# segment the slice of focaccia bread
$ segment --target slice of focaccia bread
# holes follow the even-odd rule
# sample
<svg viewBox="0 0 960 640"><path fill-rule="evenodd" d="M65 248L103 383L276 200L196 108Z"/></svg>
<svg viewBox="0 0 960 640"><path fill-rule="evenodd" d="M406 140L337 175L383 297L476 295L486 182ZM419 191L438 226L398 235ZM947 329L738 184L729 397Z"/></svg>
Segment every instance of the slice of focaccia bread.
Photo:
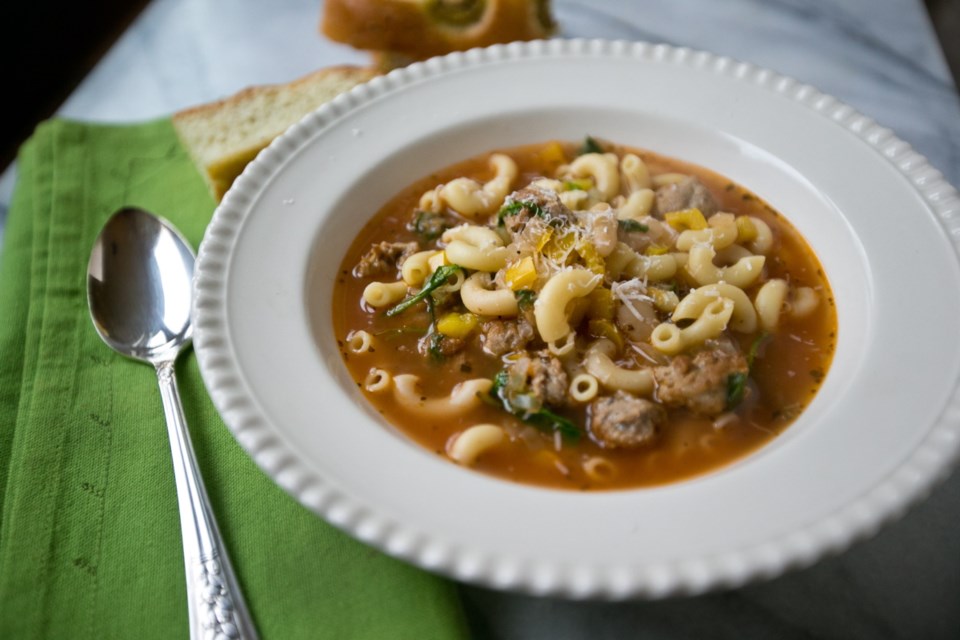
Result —
<svg viewBox="0 0 960 640"><path fill-rule="evenodd" d="M173 114L173 123L179 137L205 178L215 198L219 201L246 165L277 136L319 106L356 85L368 80L378 73L372 69L349 66L339 66L321 69L289 83L249 87L232 96L216 102L201 105Z"/></svg>
<svg viewBox="0 0 960 640"><path fill-rule="evenodd" d="M325 0L321 31L331 39L364 50L388 52L387 61L396 66L396 59L421 59L458 50L520 40L529 40L549 37L557 30L550 6L550 0Z"/></svg>

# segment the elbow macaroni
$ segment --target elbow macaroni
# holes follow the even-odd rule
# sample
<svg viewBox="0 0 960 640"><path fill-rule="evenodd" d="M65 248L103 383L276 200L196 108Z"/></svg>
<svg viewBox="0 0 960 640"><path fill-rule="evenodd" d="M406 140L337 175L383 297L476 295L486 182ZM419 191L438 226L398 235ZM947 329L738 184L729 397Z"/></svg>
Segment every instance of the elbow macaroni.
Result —
<svg viewBox="0 0 960 640"><path fill-rule="evenodd" d="M426 279L436 268L429 263L431 259L442 252L434 250L428 250L415 253L406 259L401 266L401 276L403 280L408 286L417 287L423 284Z"/></svg>
<svg viewBox="0 0 960 640"><path fill-rule="evenodd" d="M700 230L687 230L682 232L676 242L676 247L682 251L689 251L694 245L703 244L712 245L714 249L719 250L727 247L735 243L738 237L738 231L733 214L725 213L717 213L708 220L708 228Z"/></svg>
<svg viewBox="0 0 960 640"><path fill-rule="evenodd" d="M755 254L767 254L772 250L774 242L774 236L772 231L767 223L760 219L752 216L748 218L752 223L756 231L756 238L746 243L746 247Z"/></svg>
<svg viewBox="0 0 960 640"><path fill-rule="evenodd" d="M431 398L425 398L418 389L419 383L419 377L412 374L401 374L393 377L394 398L399 405L409 412L425 417L436 418L451 418L461 415L483 403L482 396L488 392L492 385L491 379L474 379L461 382L455 386L447 397Z"/></svg>
<svg viewBox="0 0 960 640"><path fill-rule="evenodd" d="M390 373L384 369L376 368L371 368L368 373L364 381L364 388L371 393L377 393L385 390L389 388L392 380Z"/></svg>
<svg viewBox="0 0 960 640"><path fill-rule="evenodd" d="M694 245L690 250L685 267L686 271L694 281L700 285L714 284L722 281L744 289L753 284L761 275L765 260L765 256L753 256L740 259L734 265L726 267L717 267L713 262L716 252L712 245Z"/></svg>
<svg viewBox="0 0 960 640"><path fill-rule="evenodd" d="M604 482L609 481L617 475L617 468L615 464L606 458L598 456L592 456L583 462L582 466L584 471L590 479L596 482Z"/></svg>
<svg viewBox="0 0 960 640"><path fill-rule="evenodd" d="M585 269L573 268L559 272L550 278L543 287L534 304L534 315L538 332L545 342L550 343L565 337L571 330L567 314L567 306L572 300L586 296L602 281L602 276Z"/></svg>
<svg viewBox="0 0 960 640"><path fill-rule="evenodd" d="M639 395L649 396L654 390L654 377L650 369L641 369L633 370L624 368L615 364L612 357L616 350L615 346L610 340L602 339L594 343L588 350L585 360L585 366L588 373L607 389L627 391Z"/></svg>
<svg viewBox="0 0 960 640"><path fill-rule="evenodd" d="M790 317L796 319L806 317L814 312L819 304L819 297L816 291L809 287L800 287L793 290L787 306Z"/></svg>
<svg viewBox="0 0 960 640"><path fill-rule="evenodd" d="M606 263L606 269L609 276L614 279L618 279L622 277L633 278L645 278L650 282L658 282L670 279L675 275L679 265L673 254L653 255L640 255L624 243L618 243L607 258Z"/></svg>
<svg viewBox="0 0 960 640"><path fill-rule="evenodd" d="M756 330L757 322L757 313L749 298L742 289L726 283L719 283L701 287L692 291L678 303L672 315L671 319L675 322L682 320L690 320L700 317L706 306L720 298L725 298L730 300L735 304L730 324L731 329L743 333L752 333Z"/></svg>
<svg viewBox="0 0 960 640"><path fill-rule="evenodd" d="M586 403L595 399L599 391L599 385L596 377L588 373L580 373L571 380L569 391L570 396L576 401L582 403Z"/></svg>
<svg viewBox="0 0 960 640"><path fill-rule="evenodd" d="M505 432L501 427L491 424L479 424L468 428L456 436L448 447L448 456L460 464L468 466L473 464L480 455L501 444L506 438Z"/></svg>
<svg viewBox="0 0 960 640"><path fill-rule="evenodd" d="M675 355L689 348L700 345L707 340L718 337L725 329L734 311L734 302L727 298L719 298L706 306L696 321L692 324L682 329L671 323L662 323L656 327L651 335L651 342L655 348L668 355Z"/></svg>
<svg viewBox="0 0 960 640"><path fill-rule="evenodd" d="M658 282L670 279L677 273L677 262L673 255L669 254L661 255L637 255L624 269L623 273L631 278L644 278L651 282Z"/></svg>
<svg viewBox="0 0 960 640"><path fill-rule="evenodd" d="M401 281L391 283L373 282L367 285L363 292L363 300L369 305L373 307L378 308L398 302L405 297L408 289L406 283Z"/></svg>
<svg viewBox="0 0 960 640"><path fill-rule="evenodd" d="M642 190L646 190L651 192L650 187L652 183L649 170L645 163L637 154L626 153L620 162L620 169L622 176L622 181L625 185L628 193L632 194Z"/></svg>
<svg viewBox="0 0 960 640"><path fill-rule="evenodd" d="M620 192L620 179L618 163L618 157L614 154L589 153L579 156L569 167L569 171L575 178L593 177L599 197L603 200L610 200Z"/></svg>
<svg viewBox="0 0 960 640"><path fill-rule="evenodd" d="M460 291L461 299L468 310L478 315L485 316L498 316L505 317L516 316L519 311L518 303L513 291L506 289L489 289L492 279L489 273L477 272L466 279Z"/></svg>
<svg viewBox="0 0 960 640"><path fill-rule="evenodd" d="M465 217L474 218L491 214L501 206L518 174L518 169L514 160L503 154L491 154L489 164L495 173L494 177L483 185L470 178L458 178L437 189L435 198L446 203L449 207Z"/></svg>
<svg viewBox="0 0 960 640"><path fill-rule="evenodd" d="M373 336L368 332L364 330L356 330L348 333L346 337L346 343L348 348L352 353L359 354L370 353L373 349Z"/></svg>
<svg viewBox="0 0 960 640"><path fill-rule="evenodd" d="M772 279L764 284L756 294L754 303L761 327L766 331L772 332L776 329L787 297L788 285L784 279Z"/></svg>
<svg viewBox="0 0 960 640"><path fill-rule="evenodd" d="M618 219L624 220L626 219L639 220L650 214L655 200L655 192L651 189L646 188L635 191L630 194L619 208L617 212Z"/></svg>
<svg viewBox="0 0 960 640"><path fill-rule="evenodd" d="M505 266L508 256L508 249L503 246L503 241L497 233L490 228L473 225L462 225L444 232L442 239L447 245L444 251L447 261L451 264L456 264L472 270L491 272L497 271Z"/></svg>

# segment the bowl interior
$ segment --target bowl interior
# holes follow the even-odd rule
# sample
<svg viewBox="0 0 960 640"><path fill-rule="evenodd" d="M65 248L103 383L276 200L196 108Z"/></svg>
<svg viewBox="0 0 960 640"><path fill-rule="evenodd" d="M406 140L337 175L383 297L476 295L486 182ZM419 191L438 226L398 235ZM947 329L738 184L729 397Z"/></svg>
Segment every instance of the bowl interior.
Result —
<svg viewBox="0 0 960 640"><path fill-rule="evenodd" d="M841 210L795 168L748 141L690 122L632 110L555 108L548 110L527 110L464 122L410 142L387 156L369 158L369 167L352 178L340 197L319 209L313 247L304 280L305 308L321 359L328 364L341 389L373 417L361 427L375 429L386 424L367 402L341 362L333 332L330 305L334 282L347 247L371 217L400 190L419 178L466 158L501 148L556 139L576 141L588 134L702 165L732 179L759 195L797 227L821 260L832 287L837 306L839 333L836 357L824 385L809 408L784 434L734 464L743 464L771 448L783 446L822 419L855 376L866 344L870 322L867 302L872 294L866 255ZM845 331L843 327L859 327L858 331ZM723 467L705 475L724 471Z"/></svg>

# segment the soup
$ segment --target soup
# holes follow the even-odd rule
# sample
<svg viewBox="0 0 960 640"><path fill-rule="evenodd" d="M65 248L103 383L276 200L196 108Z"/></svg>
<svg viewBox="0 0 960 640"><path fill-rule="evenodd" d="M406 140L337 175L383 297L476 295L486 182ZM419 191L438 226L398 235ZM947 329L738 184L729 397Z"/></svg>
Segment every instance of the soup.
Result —
<svg viewBox="0 0 960 640"><path fill-rule="evenodd" d="M513 481L570 490L622 489L674 482L726 465L772 440L797 418L821 386L833 355L837 326L831 290L815 255L785 218L748 190L704 168L650 152L588 139L581 145L556 141L513 148L471 158L413 183L376 213L347 250L333 294L334 329L345 365L363 393L388 422L422 446L455 464Z"/></svg>

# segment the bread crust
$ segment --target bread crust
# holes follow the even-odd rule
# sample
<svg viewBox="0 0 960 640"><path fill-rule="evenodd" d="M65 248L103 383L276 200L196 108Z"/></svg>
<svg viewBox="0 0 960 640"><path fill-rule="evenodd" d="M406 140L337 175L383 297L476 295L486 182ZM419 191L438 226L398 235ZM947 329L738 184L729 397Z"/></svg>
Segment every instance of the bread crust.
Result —
<svg viewBox="0 0 960 640"><path fill-rule="evenodd" d="M296 91L301 87L313 84L319 79L339 74L346 75L359 75L364 77L363 81L370 79L380 73L374 68L351 65L336 65L322 68L293 80L288 83L281 83L254 85L245 88L231 95L221 99L189 107L176 112L172 116L175 121L187 119L201 115L216 113L231 105L247 102L253 97L280 90L291 90Z"/></svg>

